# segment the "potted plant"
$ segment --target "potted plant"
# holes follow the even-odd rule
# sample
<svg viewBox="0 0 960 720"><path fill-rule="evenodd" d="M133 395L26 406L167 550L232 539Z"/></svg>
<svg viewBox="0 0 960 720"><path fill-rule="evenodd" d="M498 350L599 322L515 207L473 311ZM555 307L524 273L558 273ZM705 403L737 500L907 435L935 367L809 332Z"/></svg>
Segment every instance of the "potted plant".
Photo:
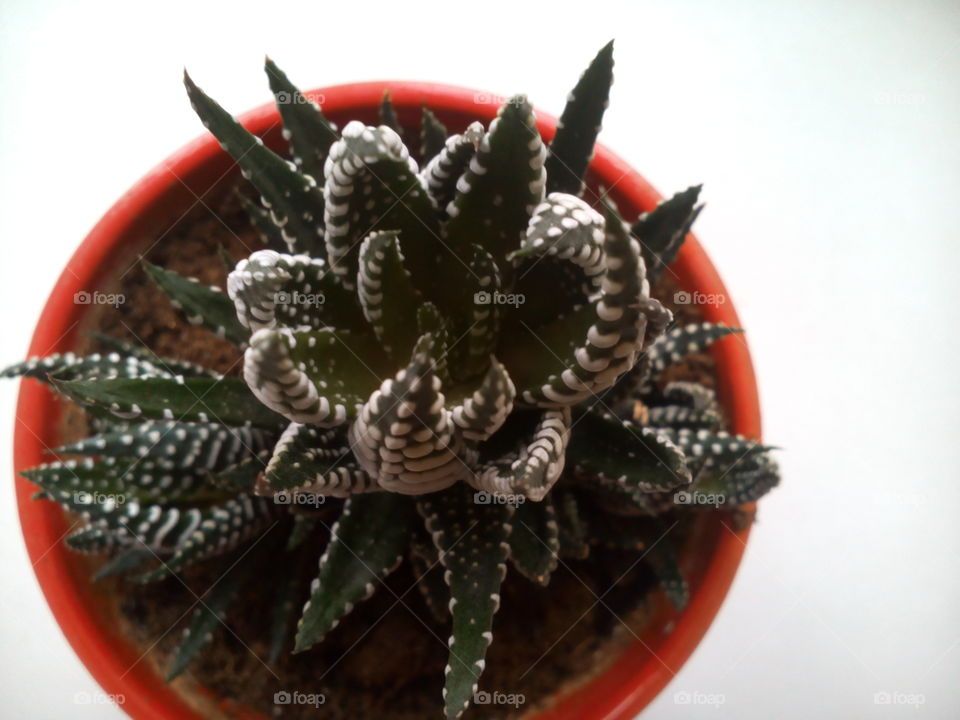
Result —
<svg viewBox="0 0 960 720"><path fill-rule="evenodd" d="M34 437L18 431L16 465L44 502L29 505L26 483L20 493L26 540L33 555L71 520L67 546L99 560L73 564L59 547L36 569L59 621L96 678L136 717L268 714L308 716L322 703L331 717L383 712L372 689L362 703L335 690L361 680L368 666L432 665L437 650L408 659L394 636L368 646L365 664L341 676L337 665L383 619L372 603L401 604L426 636L447 641L435 686L415 674L393 689L393 716L484 714L485 708L540 717L627 718L653 696L690 652L713 617L743 550L752 502L778 482L777 465L757 438L759 423L749 357L740 338L708 346L739 331L721 283L688 232L700 208L696 186L662 203L634 172L595 144L612 79L612 43L600 51L573 90L558 124L536 117L523 96L493 106L485 94L431 85L373 84L302 94L270 60L265 64L278 110L261 109L239 123L185 76L192 106L260 197L237 194L227 159L205 138L149 177L96 228L50 300L31 350L41 354L3 372L41 380L75 405L62 422L45 390L24 382L19 415ZM577 624L554 606L583 591L636 641L591 645L590 668L533 670L557 643L536 631L550 619ZM168 599L185 586L184 632L162 654L105 626L112 619L161 631ZM185 207L222 201L229 219L163 239ZM228 653L249 651L263 667L233 683L201 660L207 647L214 666L229 665ZM238 650L219 643L235 619L266 636ZM122 254L164 255L131 274ZM213 287L175 271L177 262L223 282ZM91 567L110 584L109 601L84 579ZM80 319L98 335L70 336L70 323ZM510 659L532 652L536 662L510 668ZM150 300L158 288L170 298L170 308ZM629 583L614 607L608 591ZM190 324L163 318L176 307ZM86 342L91 353L58 352ZM279 116L291 161L275 128ZM178 691L161 684L158 664ZM257 233L236 220L245 212ZM273 703L259 702L269 684Z"/></svg>

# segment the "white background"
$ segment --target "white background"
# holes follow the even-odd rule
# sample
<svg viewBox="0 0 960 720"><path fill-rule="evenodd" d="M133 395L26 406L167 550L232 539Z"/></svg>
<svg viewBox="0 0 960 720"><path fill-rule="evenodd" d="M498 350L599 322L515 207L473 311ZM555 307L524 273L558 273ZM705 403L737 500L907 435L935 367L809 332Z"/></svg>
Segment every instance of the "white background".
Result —
<svg viewBox="0 0 960 720"><path fill-rule="evenodd" d="M59 3L48 0L4 0L0 5L0 234L0 308L3 330L0 365L21 359L44 300L73 249L102 213L138 176L201 131L179 85L182 66L229 109L239 112L269 99L260 63L266 51L303 87L379 78L435 80L507 93L525 92L542 108L556 114L582 67L611 36L617 37L617 79L602 139L666 193L703 181L708 206L697 232L729 286L749 335L759 375L767 440L781 446L784 485L763 501L759 521L732 592L701 647L647 712L645 718L954 718L960 716L959 442L957 369L960 160L960 7L947 1L851 2L800 0L789 2L521 3L257 3ZM98 689L67 646L43 601L21 541L9 468L16 385L0 385L0 464L8 481L0 505L0 694L4 718L120 718L115 708L74 705L74 694ZM875 693L923 695L921 707L875 705ZM722 706L678 705L675 693L721 696Z"/></svg>

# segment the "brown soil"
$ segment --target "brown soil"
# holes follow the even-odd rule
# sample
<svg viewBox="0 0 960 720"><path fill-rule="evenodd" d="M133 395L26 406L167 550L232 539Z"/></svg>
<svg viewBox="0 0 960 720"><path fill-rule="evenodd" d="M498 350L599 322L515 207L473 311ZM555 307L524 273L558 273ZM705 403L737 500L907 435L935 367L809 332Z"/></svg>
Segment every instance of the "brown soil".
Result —
<svg viewBox="0 0 960 720"><path fill-rule="evenodd" d="M441 694L449 628L432 619L405 563L370 600L362 603L314 650L295 656L286 652L277 666L267 667L268 607L275 584L256 582L227 620L229 631L221 629L193 666L173 686L207 718L245 717L238 708L248 705L269 717L330 719L385 718L419 720L442 717ZM537 586L512 571L508 574L480 689L524 696L526 702L517 709L493 705L471 707L464 719L519 717L548 704L559 689L577 686L610 666L622 648L643 631L648 612L645 604L652 581L644 569L633 567L635 555L595 549L588 561L569 561L556 572L548 589ZM235 346L187 323L137 267L123 277L117 288L127 297L123 306L91 316L88 327L145 345L158 354L190 360L227 372L237 372L240 354ZM227 197L192 211L145 253L149 261L222 287L226 272L217 248L223 245L235 260L262 246L235 199ZM176 578L141 587L111 579L102 585L114 623L145 653L143 660L163 676L181 635L184 615L195 599ZM222 561L213 560L182 578L199 597L226 568ZM282 691L324 695L326 702L317 709L304 705L275 705L274 694ZM704 354L677 373L713 384L710 357ZM75 414L67 414L66 433L76 438L84 431ZM670 303L673 290L667 281L657 294ZM679 308L679 321L690 321L689 308ZM214 702L204 688L228 702ZM95 341L79 349L98 349Z"/></svg>

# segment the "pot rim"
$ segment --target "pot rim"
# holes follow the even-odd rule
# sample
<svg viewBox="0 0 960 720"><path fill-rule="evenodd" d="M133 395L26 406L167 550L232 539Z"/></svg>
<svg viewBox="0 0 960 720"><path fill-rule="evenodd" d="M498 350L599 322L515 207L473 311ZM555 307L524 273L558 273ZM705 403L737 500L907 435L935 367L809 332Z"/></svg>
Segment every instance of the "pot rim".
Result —
<svg viewBox="0 0 960 720"><path fill-rule="evenodd" d="M149 667L118 632L99 623L88 578L76 570L73 553L61 542L69 529L62 511L56 504L30 501L36 487L16 474L18 506L25 543L41 589L61 629L77 655L106 693L124 699L120 707L135 719L170 720L199 717L177 692ZM552 707L535 716L539 720L575 717L585 720L630 720L666 686L703 638L728 591L744 552L750 528L738 529L723 521L700 584L692 593L687 608L676 616L673 629L653 647L638 638L609 669L567 693ZM109 209L76 250L46 301L28 350L29 357L67 351L75 345L77 326L88 307L74 303L75 292L96 289L131 222L162 202L183 177L217 158L222 152L216 140L207 133L186 145L144 176ZM387 88L397 110L409 112L424 106L490 120L497 107L477 99L499 96L459 87L425 82L376 81L326 87L308 92L313 97L323 97L326 112L347 113L377 106ZM750 355L744 338L716 344L711 351L717 363L718 389L733 431L759 440L761 427L758 396ZM14 439L14 471L43 462L43 450L54 440L60 404L42 383L27 379L20 383ZM722 295L726 303L701 306L705 320L741 326L720 277L698 241L690 235L672 269L681 288ZM648 212L663 198L627 163L598 143L590 171L611 187L619 203ZM238 117L254 134L262 134L278 125L276 107L269 102ZM538 126L546 140L553 136L555 118L537 111Z"/></svg>

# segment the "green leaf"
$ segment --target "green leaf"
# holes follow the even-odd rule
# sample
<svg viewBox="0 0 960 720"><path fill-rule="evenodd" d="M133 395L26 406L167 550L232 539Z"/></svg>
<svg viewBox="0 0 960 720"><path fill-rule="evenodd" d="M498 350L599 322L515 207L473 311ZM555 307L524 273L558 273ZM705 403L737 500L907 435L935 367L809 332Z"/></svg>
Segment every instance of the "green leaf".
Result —
<svg viewBox="0 0 960 720"><path fill-rule="evenodd" d="M268 248L280 253L286 253L289 249L282 233L282 229L275 224L269 211L260 204L252 200L242 193L237 191L237 196L252 225L256 229L261 240ZM236 263L230 262L226 264L228 273L234 269Z"/></svg>
<svg viewBox="0 0 960 720"><path fill-rule="evenodd" d="M120 356L121 361L128 357L132 357L146 361L154 367L171 376L182 375L186 377L199 377L220 378L221 374L198 364L172 358L159 356L147 347L141 344L134 344L104 333L92 332L91 336L115 353ZM61 379L79 379L76 377L65 377Z"/></svg>
<svg viewBox="0 0 960 720"><path fill-rule="evenodd" d="M148 458L165 461L178 468L212 471L228 467L266 448L274 437L254 427L230 428L218 423L181 423L170 421L147 421L130 427L108 432L57 448L50 452L130 458Z"/></svg>
<svg viewBox="0 0 960 720"><path fill-rule="evenodd" d="M530 327L538 327L587 303L589 297L599 290L605 267L605 220L599 213L577 197L555 192L536 208L519 250L512 253L508 258L515 266L517 291L524 297L524 303L517 308L519 317Z"/></svg>
<svg viewBox="0 0 960 720"><path fill-rule="evenodd" d="M584 559L589 555L589 546L586 539L587 533L587 528L580 515L577 497L571 490L558 486L550 496L554 503L556 519L558 527L559 553L561 557Z"/></svg>
<svg viewBox="0 0 960 720"><path fill-rule="evenodd" d="M451 410L451 419L462 431L465 438L475 442L481 442L487 440L503 425L513 408L516 391L507 371L495 358L491 358L488 369L476 390Z"/></svg>
<svg viewBox="0 0 960 720"><path fill-rule="evenodd" d="M206 559L219 556L232 551L254 538L263 534L276 524L276 507L271 501L243 495L196 510L198 522L181 536L173 555L160 567L137 578L140 583L153 582L186 569Z"/></svg>
<svg viewBox="0 0 960 720"><path fill-rule="evenodd" d="M157 558L151 550L140 547L135 547L119 553L99 568L92 576L93 581L100 581L108 578L126 574L140 567L147 562Z"/></svg>
<svg viewBox="0 0 960 720"><path fill-rule="evenodd" d="M550 151L546 161L547 183L548 193L556 191L578 195L582 192L584 174L593 155L595 142L600 129L604 112L608 104L610 87L613 81L613 40L601 49L582 75L570 95L557 125L557 132L550 145Z"/></svg>
<svg viewBox="0 0 960 720"><path fill-rule="evenodd" d="M112 497L118 505L130 501L167 503L186 498L210 494L211 488L206 487L206 476L196 468L179 466L167 460L138 460L123 458L107 457L98 461L87 458L81 461L71 460L48 463L21 472L25 478L50 492L56 490L73 493L78 504L92 504Z"/></svg>
<svg viewBox="0 0 960 720"><path fill-rule="evenodd" d="M443 568L440 562L438 552L429 539L424 543L414 542L411 547L410 558L413 573L419 590L427 608L437 623L445 623L450 616L449 605L449 591L443 579Z"/></svg>
<svg viewBox="0 0 960 720"><path fill-rule="evenodd" d="M210 484L227 492L237 493L241 492L253 493L256 487L256 481L265 468L270 457L271 450L265 450L214 473L210 477Z"/></svg>
<svg viewBox="0 0 960 720"><path fill-rule="evenodd" d="M269 250L262 250L239 262L227 278L227 288L240 324L255 331L262 328L287 327L296 330L334 328L340 330L368 332L368 327L354 293L346 291L338 281L325 260L304 255L288 255Z"/></svg>
<svg viewBox="0 0 960 720"><path fill-rule="evenodd" d="M255 332L245 354L244 377L251 391L263 404L295 422L331 427L341 425L356 414L357 408L378 385L388 366L382 351L372 339L345 332L326 330L294 332L286 328L274 329L263 328Z"/></svg>
<svg viewBox="0 0 960 720"><path fill-rule="evenodd" d="M541 414L531 436L523 439L515 450L500 457L477 473L473 481L479 489L497 496L509 496L520 495L537 503L543 499L559 478L564 468L566 448L570 438L570 412L568 407L556 410L545 410Z"/></svg>
<svg viewBox="0 0 960 720"><path fill-rule="evenodd" d="M463 134L452 135L444 141L441 149L425 166L421 172L422 182L440 209L445 211L456 194L458 180L467 170L484 136L484 130L481 122L474 122L469 125Z"/></svg>
<svg viewBox="0 0 960 720"><path fill-rule="evenodd" d="M660 533L658 541L652 544L643 557L644 562L651 568L667 597L677 610L682 610L687 606L689 599L689 587L681 571L676 550L672 541L664 533Z"/></svg>
<svg viewBox="0 0 960 720"><path fill-rule="evenodd" d="M308 586L304 579L308 568L315 560L314 548L303 546L292 561L278 566L274 575L274 581L278 589L273 598L270 610L270 636L268 664L274 666L278 663L282 654L290 647L299 613L302 606L303 598L308 592ZM303 537L305 539L316 522L304 515L294 515L295 528L311 528ZM288 541L287 550L293 550Z"/></svg>
<svg viewBox="0 0 960 720"><path fill-rule="evenodd" d="M667 367L680 361L687 355L703 351L718 340L728 335L742 333L742 329L729 327L723 324L704 322L689 324L683 327L674 328L658 338L655 342L651 344L647 352L651 365L653 377L658 377Z"/></svg>
<svg viewBox="0 0 960 720"><path fill-rule="evenodd" d="M484 667L484 658L492 637L492 621L500 603L500 586L506 572L506 561L509 551L507 540L512 506L504 504L477 505L469 488L461 483L445 491L425 496L418 502L418 509L440 555L451 597L452 631L449 641L450 656L445 673L446 677L444 692L446 717L450 720L459 717L469 704L477 687L478 679Z"/></svg>
<svg viewBox="0 0 960 720"><path fill-rule="evenodd" d="M198 607L194 611L183 633L182 639L176 650L167 672L166 679L169 683L182 673L212 639L212 635L224 622L224 618L230 607L243 597L242 587L253 578L255 565L249 558L243 558L234 565L230 565L226 574L218 578L197 601Z"/></svg>
<svg viewBox="0 0 960 720"><path fill-rule="evenodd" d="M379 118L380 124L388 127L399 135L402 135L402 128L400 124L394 107L392 101L389 90L384 90L379 109Z"/></svg>
<svg viewBox="0 0 960 720"><path fill-rule="evenodd" d="M601 279L601 291L591 302L538 328L523 324L528 336L501 349L500 356L517 386L520 399L527 404L546 407L576 404L612 386L617 378L636 364L638 356L662 330L672 317L669 311L649 295L637 244L611 207L605 206L604 272Z"/></svg>
<svg viewBox="0 0 960 720"><path fill-rule="evenodd" d="M439 239L439 226L434 206L417 177L418 167L397 133L386 126L368 127L354 120L344 128L342 138L331 147L324 189L326 204L326 246L332 269L346 288L354 289L358 266L359 244L372 231L399 230L402 255L417 287L428 288L435 279L434 267Z"/></svg>
<svg viewBox="0 0 960 720"><path fill-rule="evenodd" d="M543 200L545 180L544 161L546 150L539 135L531 105L520 95L509 100L498 112L498 116L491 124L467 170L459 181L455 198L446 209L450 219L447 226L447 235L451 249L462 258L470 258L472 246L478 245L490 253L501 268L505 288L512 288L511 266L501 262L518 247L534 207Z"/></svg>
<svg viewBox="0 0 960 720"><path fill-rule="evenodd" d="M385 352L396 362L404 362L409 356L419 336L417 326L417 313L424 300L413 285L410 275L405 267L396 230L370 233L361 244L357 281L358 293L364 315L382 344Z"/></svg>
<svg viewBox="0 0 960 720"><path fill-rule="evenodd" d="M193 83L185 72L184 81L192 106L208 130L216 136L221 145L236 161L246 177L260 193L264 206L270 208L275 225L280 226L285 240L291 253L303 252L313 257L324 257L323 231L324 199L313 176L300 173L294 164L285 160L265 147L260 139L249 132Z"/></svg>
<svg viewBox="0 0 960 720"><path fill-rule="evenodd" d="M58 379L53 382L57 390L80 403L106 409L122 418L173 419L180 421L218 422L226 425L239 426L247 425L268 429L277 429L286 425L282 418L265 407L253 396L244 382L238 378L182 378L144 377L131 379L121 377L108 379L74 380L65 382Z"/></svg>
<svg viewBox="0 0 960 720"><path fill-rule="evenodd" d="M709 509L720 507L732 508L747 503L754 502L780 483L780 476L778 464L767 452L752 452L741 455L739 459L732 462L714 465L706 469L701 473L688 493L677 493L673 499L675 503L686 505L702 505Z"/></svg>
<svg viewBox="0 0 960 720"><path fill-rule="evenodd" d="M190 323L203 325L212 330L219 337L223 337L237 344L245 343L250 332L240 325L232 302L220 288L206 286L194 279L184 277L174 272L161 268L146 261L141 261L147 274L170 299L172 304L181 311Z"/></svg>
<svg viewBox="0 0 960 720"><path fill-rule="evenodd" d="M421 162L424 166L437 155L444 148L448 134L447 127L425 106L422 111L421 134L421 147L420 152Z"/></svg>
<svg viewBox="0 0 960 720"><path fill-rule="evenodd" d="M532 581L544 586L548 585L552 573L557 567L560 548L559 531L553 503L550 497L546 497L541 503L519 503L511 521L512 529L509 539L511 561L518 571Z"/></svg>
<svg viewBox="0 0 960 720"><path fill-rule="evenodd" d="M357 463L346 440L345 433L338 430L325 430L297 423L291 423L278 441L265 472L265 479L273 491L292 490L299 493L308 493L334 497L345 497L352 494L374 491L379 489L374 481Z"/></svg>
<svg viewBox="0 0 960 720"><path fill-rule="evenodd" d="M432 356L432 336L426 334L418 344L408 365L382 384L362 407L350 431L350 445L359 463L381 488L394 492L417 495L442 489L460 480L466 480L473 474L469 464L464 460L465 452L462 438L449 418Z"/></svg>
<svg viewBox="0 0 960 720"><path fill-rule="evenodd" d="M631 231L639 240L642 254L652 283L656 281L664 270L674 261L693 224L704 206L697 203L702 186L698 184L678 193L668 200L660 203L656 209L643 215L633 224Z"/></svg>
<svg viewBox="0 0 960 720"><path fill-rule="evenodd" d="M575 420L567 452L567 460L573 472L595 478L599 476L616 481L637 493L646 493L670 491L691 484L691 474L685 462L684 453L662 432L640 427L631 422L610 416L602 416L593 412L585 412Z"/></svg>
<svg viewBox="0 0 960 720"><path fill-rule="evenodd" d="M319 522L318 518L305 514L294 514L292 528L285 548L288 552L296 549L302 545L314 532Z"/></svg>
<svg viewBox="0 0 960 720"><path fill-rule="evenodd" d="M345 503L340 519L332 528L331 539L320 560L319 572L312 586L310 599L305 606L297 630L294 652L301 652L313 646L349 612L356 603L370 596L376 588L375 583L384 578L398 565L409 540L414 516L413 503L409 498L392 493L351 496Z"/></svg>
<svg viewBox="0 0 960 720"><path fill-rule="evenodd" d="M295 163L301 171L319 181L324 177L324 164L331 145L338 137L337 126L327 120L316 103L297 88L270 58L265 58L265 71L268 77L270 88L274 95L277 108L280 114Z"/></svg>
<svg viewBox="0 0 960 720"><path fill-rule="evenodd" d="M0 377L7 378L23 376L50 383L98 378L174 378L173 373L167 371L162 364L157 364L140 356L122 357L117 353L102 354L97 352L82 357L70 352L42 357L33 357L24 362L15 364L0 371Z"/></svg>

